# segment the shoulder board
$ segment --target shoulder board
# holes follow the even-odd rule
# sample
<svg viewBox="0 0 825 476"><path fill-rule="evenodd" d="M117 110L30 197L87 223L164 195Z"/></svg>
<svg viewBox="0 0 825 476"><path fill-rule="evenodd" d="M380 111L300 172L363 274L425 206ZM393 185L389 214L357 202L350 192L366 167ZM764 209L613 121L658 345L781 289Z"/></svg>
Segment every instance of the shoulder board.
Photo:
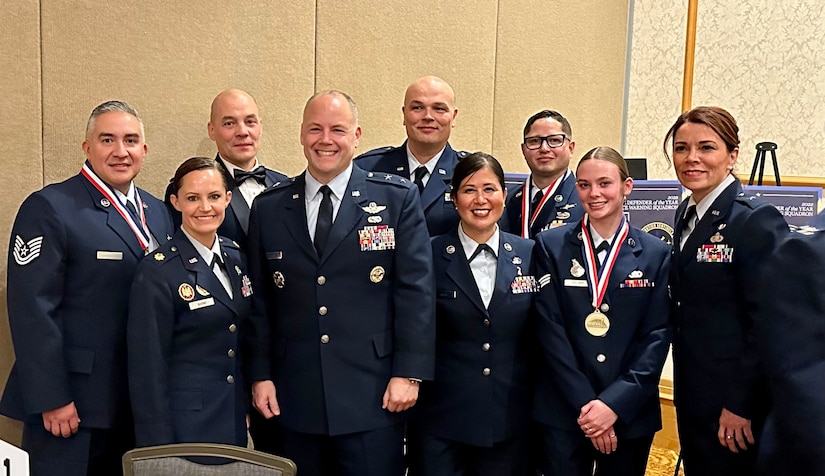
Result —
<svg viewBox="0 0 825 476"><path fill-rule="evenodd" d="M162 266L167 263L170 262L180 254L177 247L171 245L171 243L166 243L166 244L149 253L144 259L153 263L157 266Z"/></svg>
<svg viewBox="0 0 825 476"><path fill-rule="evenodd" d="M240 245L235 241L229 238L222 236L218 236L218 238L221 244L225 247L239 250L240 249Z"/></svg>
<svg viewBox="0 0 825 476"><path fill-rule="evenodd" d="M385 153L389 152L398 148L393 146L384 147L373 149L362 154L355 159L357 160L366 157L370 156L381 155Z"/></svg>
<svg viewBox="0 0 825 476"><path fill-rule="evenodd" d="M461 150L457 150L456 152L455 150L456 156L460 159L462 159L471 154L469 153L471 152Z"/></svg>
<svg viewBox="0 0 825 476"><path fill-rule="evenodd" d="M270 187L266 188L261 194L269 193L292 185L295 180L295 177L292 177L275 183Z"/></svg>
<svg viewBox="0 0 825 476"><path fill-rule="evenodd" d="M379 172L367 172L367 176L366 180L376 183L381 183L392 184L400 187L409 188L411 184L410 180L400 176L392 174Z"/></svg>
<svg viewBox="0 0 825 476"><path fill-rule="evenodd" d="M739 193L735 199L735 201L745 205L749 208L754 209L759 206L767 203L761 198L755 195L750 194L742 192L743 193Z"/></svg>

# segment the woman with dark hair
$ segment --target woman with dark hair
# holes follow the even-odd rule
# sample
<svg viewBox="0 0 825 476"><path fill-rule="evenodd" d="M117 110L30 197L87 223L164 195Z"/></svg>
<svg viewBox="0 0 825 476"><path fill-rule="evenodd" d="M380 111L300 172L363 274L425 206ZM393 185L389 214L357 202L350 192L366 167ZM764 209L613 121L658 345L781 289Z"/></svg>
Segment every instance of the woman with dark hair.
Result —
<svg viewBox="0 0 825 476"><path fill-rule="evenodd" d="M147 256L138 266L131 292L127 330L129 383L138 446L188 442L224 443L246 447L247 441L246 419L248 400L240 370L240 331L249 312L252 288L245 271L245 259L236 244L216 235L232 195L214 159L195 157L187 160L179 167L172 181L171 203L182 213L182 226L168 243Z"/></svg>
<svg viewBox="0 0 825 476"><path fill-rule="evenodd" d="M533 320L533 297L538 285L532 271L532 241L500 231L497 223L502 214L506 195L503 170L497 160L488 154L476 152L460 160L453 173L451 197L460 217L460 224L452 232L433 238L432 245L437 294L436 315L436 368L434 381L422 383L416 412L409 425L410 475L527 475L529 466L529 442L527 437L532 393L530 355Z"/></svg>
<svg viewBox="0 0 825 476"><path fill-rule="evenodd" d="M670 248L660 240L630 225L623 214L623 204L633 185L624 158L610 147L597 147L583 156L576 170L576 186L585 214L580 222L537 234L535 258L541 289L535 300L538 313L538 336L545 365L540 368L534 403L534 416L541 426L540 470L547 476L621 475L643 476L655 432L661 428L658 384L671 336L667 312L667 287Z"/></svg>
<svg viewBox="0 0 825 476"><path fill-rule="evenodd" d="M672 142L673 163L678 180L693 193L677 209L671 269L671 314L674 326L674 390L681 449L686 471L693 475L749 475L754 473L755 452L752 448L758 441L768 407L766 382L756 350L753 317L759 270L789 227L775 207L745 194L733 171L739 150L738 126L730 113L718 107L697 107L680 115L667 134L663 145L666 155L668 142Z"/></svg>

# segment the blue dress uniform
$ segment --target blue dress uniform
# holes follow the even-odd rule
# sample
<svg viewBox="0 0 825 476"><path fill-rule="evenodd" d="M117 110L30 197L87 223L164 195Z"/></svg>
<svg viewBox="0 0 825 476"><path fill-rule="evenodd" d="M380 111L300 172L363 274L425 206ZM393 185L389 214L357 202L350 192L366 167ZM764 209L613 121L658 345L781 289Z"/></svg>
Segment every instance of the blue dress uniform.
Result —
<svg viewBox="0 0 825 476"><path fill-rule="evenodd" d="M255 347L248 377L251 381L274 380L283 428L305 434L337 436L386 428L405 421L406 412L394 413L382 409L382 397L391 377L433 378L435 326L432 257L417 190L405 179L389 174L367 172L353 165L350 179L329 235L323 256L318 256L308 233L305 200L305 174L264 192L255 201L250 218L249 265L256 288L252 318ZM400 468L362 467L355 474L387 476L404 473L403 462ZM400 446L400 441L376 441L377 446L364 448L369 456L382 455Z"/></svg>
<svg viewBox="0 0 825 476"><path fill-rule="evenodd" d="M753 321L760 337L758 348L765 361L773 403L768 415L759 449L757 466L760 474L767 476L781 474L822 474L825 469L825 406L825 348L821 339L825 332L825 296L822 291L825 272L825 231L805 230L799 233L794 233L781 243L763 266L761 293L756 294L761 298Z"/></svg>
<svg viewBox="0 0 825 476"><path fill-rule="evenodd" d="M450 232L458 225L459 217L454 205L450 197L451 183L454 168L459 160L468 154L464 151L455 151L448 143L437 163L435 168L420 197L429 233L432 237ZM371 150L361 155L355 159L355 164L364 170L398 175L406 179L411 176L407 153L407 141L399 147L387 147Z"/></svg>
<svg viewBox="0 0 825 476"><path fill-rule="evenodd" d="M218 230L218 235L231 239L240 245L242 249L246 246L250 209L238 187L232 174L224 165L216 154L216 160L228 186L228 190L232 192L233 197L225 212L225 218ZM266 168L265 188L269 188L278 183L288 180L287 176L279 172ZM172 192L172 183L167 188L165 194L165 202L171 213L175 226L179 227L181 223L181 213L175 209L171 203L170 196Z"/></svg>
<svg viewBox="0 0 825 476"><path fill-rule="evenodd" d="M584 213L575 188L576 179L575 174L569 173L558 187L552 197L548 197L545 205L530 228L529 238L533 239L539 232L568 223L579 223ZM525 187L521 186L518 190L508 196L505 213L500 221L503 230L521 237L522 227L522 203Z"/></svg>
<svg viewBox="0 0 825 476"><path fill-rule="evenodd" d="M243 256L235 243L219 236L223 259L233 293L230 297L212 270L182 231L178 231L171 241L146 257L137 268L131 294L127 337L129 356L129 380L137 446L192 442L221 443L247 447L246 417L249 399L241 374L240 359L242 355L239 338L249 314L252 290Z"/></svg>
<svg viewBox="0 0 825 476"><path fill-rule="evenodd" d="M825 229L825 210L824 210L813 217L810 222L809 225L816 228L821 229Z"/></svg>
<svg viewBox="0 0 825 476"><path fill-rule="evenodd" d="M639 466L643 475L653 434L661 428L658 384L671 336L668 314L667 288L670 249L660 240L631 226L618 254L600 308L611 322L607 334L598 338L585 329L585 317L594 311L586 274L581 225L570 224L538 234L536 238L535 267L542 288L536 298L538 314L538 335L545 364L539 373L534 402L534 417L543 426L544 446L541 466L545 474L591 474L593 460L605 462L604 474L637 474L630 468ZM600 399L618 415L614 428L618 440L617 450L609 455L598 453L581 430L577 421L581 408L594 399Z"/></svg>
<svg viewBox="0 0 825 476"><path fill-rule="evenodd" d="M8 309L16 360L0 403L0 414L25 421L23 447L30 452L32 475L85 475L90 442L89 429L118 429L132 433L126 373L126 328L129 291L135 269L145 253L133 232L111 202L81 174L60 183L50 185L29 196L22 204L12 229L8 268ZM81 432L68 439L55 437L44 430L41 413L73 402L78 409ZM166 242L173 230L171 220L164 204L139 188L149 231L160 243Z"/></svg>
<svg viewBox="0 0 825 476"><path fill-rule="evenodd" d="M520 450L509 451L510 461L487 462L488 474L513 474L514 468L524 464L525 471L529 454L526 438L529 425L532 396L533 369L531 364L535 326L533 300L537 287L532 271L532 241L502 232L500 236L494 290L489 306L485 308L457 231L434 238L432 248L436 279L436 305L437 339L435 381L422 383L420 395L410 425L410 448L416 447L421 437L431 437L459 444L451 451L462 454L464 446L479 447L478 459L495 445L512 440L520 442ZM449 464L443 459L444 454L432 454L426 444L412 451L411 470L417 467L416 474L454 474L445 472Z"/></svg>
<svg viewBox="0 0 825 476"><path fill-rule="evenodd" d="M697 224L680 251L679 246L688 199L676 211L676 231L671 268L671 316L673 320L674 394L682 451L686 469L694 474L713 475L752 474L755 450L735 454L718 443L719 418L723 408L752 421L752 430L758 443L768 404L766 381L758 356L753 318L759 283L759 272L779 241L788 233L787 224L775 207L743 193L740 183L734 182L724 190Z"/></svg>

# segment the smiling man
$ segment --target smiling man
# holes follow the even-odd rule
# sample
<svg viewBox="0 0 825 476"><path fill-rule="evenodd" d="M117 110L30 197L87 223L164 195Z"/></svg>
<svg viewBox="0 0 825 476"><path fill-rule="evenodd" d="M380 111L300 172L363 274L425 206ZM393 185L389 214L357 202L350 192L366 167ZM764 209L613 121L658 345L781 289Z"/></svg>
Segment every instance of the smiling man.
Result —
<svg viewBox="0 0 825 476"><path fill-rule="evenodd" d="M527 238L534 238L537 233L553 227L580 220L584 213L575 190L575 176L569 169L569 163L575 147L570 124L564 116L554 110L543 110L530 117L524 128L521 150L531 173L523 185L508 196L506 219L502 219L502 228L511 233Z"/></svg>
<svg viewBox="0 0 825 476"><path fill-rule="evenodd" d="M122 454L133 446L134 436L128 395L125 334L130 286L137 263L171 236L173 226L164 204L132 183L142 166L147 149L144 139L144 127L136 111L125 102L111 101L99 105L91 114L82 146L86 159L80 174L31 194L23 203L14 222L8 260L8 310L16 360L0 404L0 413L24 421L22 447L30 453L32 476L120 474Z"/></svg>
<svg viewBox="0 0 825 476"><path fill-rule="evenodd" d="M417 402L419 380L433 378L435 329L432 255L417 190L408 180L391 174L364 171L351 163L361 135L355 104L349 96L336 90L317 93L306 103L301 128L301 140L308 169L292 181L269 189L256 199L251 212L248 257L253 282L262 289L255 293L251 335L256 336L249 370L255 408L267 419L277 415L284 430L284 455L295 461L302 475L400 476L404 474L402 443L407 410Z"/></svg>
<svg viewBox="0 0 825 476"><path fill-rule="evenodd" d="M454 151L448 142L451 131L455 126L458 110L455 106L455 95L451 86L436 76L425 76L418 79L407 88L402 109L407 136L407 141L399 147L384 147L367 152L356 159L357 165L365 170L395 174L411 180L418 188L430 236L434 236L451 231L457 226L459 218L450 199L450 183L453 171L459 158L468 155L463 151Z"/></svg>

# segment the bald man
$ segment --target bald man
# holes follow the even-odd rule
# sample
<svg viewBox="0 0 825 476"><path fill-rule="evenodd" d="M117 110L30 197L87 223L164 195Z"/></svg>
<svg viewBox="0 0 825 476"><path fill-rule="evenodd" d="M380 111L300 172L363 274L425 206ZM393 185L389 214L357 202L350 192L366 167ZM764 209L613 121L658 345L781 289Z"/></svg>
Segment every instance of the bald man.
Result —
<svg viewBox="0 0 825 476"><path fill-rule="evenodd" d="M217 95L211 105L210 119L207 125L207 134L216 144L218 150L216 160L224 174L233 196L230 206L226 211L225 219L218 231L219 235L232 239L242 247L246 244L250 209L253 199L265 189L286 180L287 176L281 173L264 167L258 160L259 143L262 131L262 122L255 99L248 93L239 89L228 89ZM167 189L166 196L166 203L170 210L176 225L180 226L180 214L171 205L169 198L171 190Z"/></svg>
<svg viewBox="0 0 825 476"><path fill-rule="evenodd" d="M449 194L453 170L459 158L466 156L467 152L453 150L448 142L451 131L455 126L458 110L455 105L455 95L451 86L443 80L435 76L425 76L416 80L407 88L402 109L408 139L400 147L385 147L372 150L356 158L356 163L360 168L371 171L395 174L408 179L417 185L430 237L450 232L457 226L459 218Z"/></svg>

